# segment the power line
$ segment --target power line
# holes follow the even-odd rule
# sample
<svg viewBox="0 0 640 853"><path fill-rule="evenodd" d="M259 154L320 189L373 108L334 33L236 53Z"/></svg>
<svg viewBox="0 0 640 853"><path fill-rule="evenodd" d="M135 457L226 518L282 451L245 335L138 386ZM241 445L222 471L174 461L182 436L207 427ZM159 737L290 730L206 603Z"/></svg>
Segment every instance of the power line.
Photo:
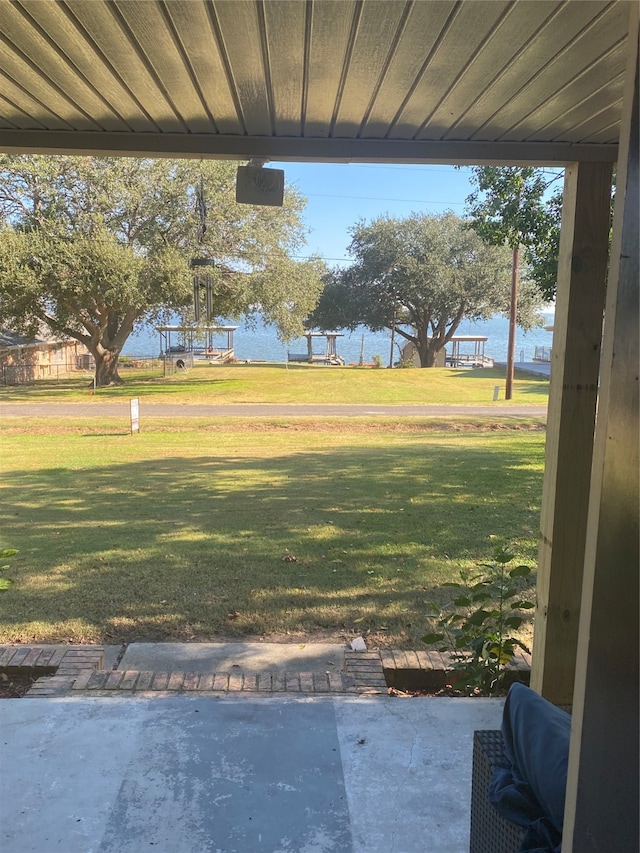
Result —
<svg viewBox="0 0 640 853"><path fill-rule="evenodd" d="M319 193L302 193L307 197L320 197L346 199L395 202L404 203L427 204L464 206L464 202L439 201L414 199L405 199L381 197L367 197L351 195L317 194Z"/></svg>
<svg viewBox="0 0 640 853"><path fill-rule="evenodd" d="M292 258L309 260L310 259L315 259L317 258L324 261L335 261L348 262L352 262L355 260L352 258L344 258L330 257L317 254L310 255L290 255Z"/></svg>
<svg viewBox="0 0 640 853"><path fill-rule="evenodd" d="M400 165L395 166L391 165L377 165L353 163L348 165L352 166L358 169L367 169L400 171L403 170L415 172L418 171L441 172L446 169L455 171L458 170L456 166L443 166L439 167L435 166L422 166Z"/></svg>

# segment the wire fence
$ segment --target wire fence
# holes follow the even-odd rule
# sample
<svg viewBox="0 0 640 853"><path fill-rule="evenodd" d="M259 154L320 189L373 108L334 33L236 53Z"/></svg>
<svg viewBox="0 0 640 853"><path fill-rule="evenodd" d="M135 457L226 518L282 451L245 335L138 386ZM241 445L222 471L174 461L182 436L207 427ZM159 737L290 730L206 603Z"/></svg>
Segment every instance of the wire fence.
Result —
<svg viewBox="0 0 640 853"><path fill-rule="evenodd" d="M91 356L83 355L70 361L51 363L33 363L26 361L0 365L0 385L11 386L36 383L40 381L59 382L71 379L92 378L95 370L95 361ZM194 365L192 358L187 365L184 357L158 358L128 356L119 358L118 369L120 373L130 373L138 370L156 371L161 375L172 375Z"/></svg>

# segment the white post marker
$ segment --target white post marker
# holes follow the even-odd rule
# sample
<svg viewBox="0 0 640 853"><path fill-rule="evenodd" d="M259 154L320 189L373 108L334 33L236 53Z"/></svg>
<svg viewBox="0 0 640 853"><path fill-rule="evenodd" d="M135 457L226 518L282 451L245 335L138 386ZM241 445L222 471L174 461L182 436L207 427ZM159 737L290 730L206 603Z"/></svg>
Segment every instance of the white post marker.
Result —
<svg viewBox="0 0 640 853"><path fill-rule="evenodd" d="M139 398L132 398L130 402L131 433L138 432L140 431L139 414Z"/></svg>
<svg viewBox="0 0 640 853"><path fill-rule="evenodd" d="M499 400L500 386L494 386L493 399L493 401L497 401Z"/></svg>

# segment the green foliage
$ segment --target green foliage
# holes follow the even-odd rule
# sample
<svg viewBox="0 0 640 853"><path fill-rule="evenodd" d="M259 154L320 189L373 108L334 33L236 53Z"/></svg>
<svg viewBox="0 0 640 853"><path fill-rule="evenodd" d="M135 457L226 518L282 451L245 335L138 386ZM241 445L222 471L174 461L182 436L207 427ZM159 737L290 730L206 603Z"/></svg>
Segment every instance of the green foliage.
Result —
<svg viewBox="0 0 640 853"><path fill-rule="evenodd" d="M306 322L307 327L324 329L353 328L361 324L375 331L395 328L396 335L414 344L423 367L434 366L437 354L451 339L463 318L484 321L497 312L507 313L509 305L511 252L504 246L488 245L462 220L449 211L441 215L413 215L405 219L381 217L368 224L360 222L352 230L352 240L349 251L356 261L348 269L335 269L325 280L325 285L317 307ZM532 308L540 304L539 296L524 287L520 324L528 328L535 322Z"/></svg>
<svg viewBox="0 0 640 853"><path fill-rule="evenodd" d="M496 245L507 245L513 249L524 247L528 275L548 302L555 297L562 199L561 189L547 199L549 186L560 176L556 175L550 179L544 170L531 167L497 166L473 167L472 180L477 189L467 198L472 225L477 234L488 243Z"/></svg>
<svg viewBox="0 0 640 853"><path fill-rule="evenodd" d="M507 568L515 557L507 548L496 548L492 562L479 564L484 571L475 575L465 570L460 571L460 582L448 582L442 586L454 590L456 596L443 608L432 602L428 606L435 620L436 630L422 637L422 641L450 653L454 661L453 669L460 673L460 682L468 694L495 695L504 690L507 668L518 648L530 651L515 634L523 624L525 612L533 608L534 604L525 596L533 581L532 569L525 564Z"/></svg>
<svg viewBox="0 0 640 853"><path fill-rule="evenodd" d="M10 588L14 582L12 579L4 577L0 577L0 591L4 591ZM18 553L18 549L4 549L0 551L0 559L6 559L13 556ZM9 564L0 565L0 572L4 572L10 568Z"/></svg>
<svg viewBox="0 0 640 853"><path fill-rule="evenodd" d="M86 345L96 360L97 385L118 381L117 360L124 344L136 325L168 320L170 312L179 312L189 321L193 286L188 262L195 256L213 259L214 310L217 317L240 317L260 309L284 340L302 332L302 319L314 308L324 267L316 260L297 263L291 257L305 241L300 216L305 202L295 190L287 189L284 208L252 207L235 203L235 164L218 161L189 161L58 156L0 155L0 313L3 325L22 332L70 337Z"/></svg>
<svg viewBox="0 0 640 853"><path fill-rule="evenodd" d="M530 276L547 301L551 301L555 298L557 283L558 261L562 208L562 191L557 191L549 200L547 204L547 225L539 234L537 240L525 248L525 257L528 267Z"/></svg>

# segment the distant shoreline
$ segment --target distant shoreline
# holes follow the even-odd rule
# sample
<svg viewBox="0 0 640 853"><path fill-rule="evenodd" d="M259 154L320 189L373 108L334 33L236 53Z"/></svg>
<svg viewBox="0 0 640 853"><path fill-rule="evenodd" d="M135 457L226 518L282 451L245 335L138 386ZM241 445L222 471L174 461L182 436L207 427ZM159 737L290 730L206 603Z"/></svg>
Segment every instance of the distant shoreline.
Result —
<svg viewBox="0 0 640 853"><path fill-rule="evenodd" d="M297 351L306 346L305 339L296 339L285 345L279 340L273 327L266 326L259 320L255 328L239 322L234 337L234 350L238 361L287 363L287 353ZM371 363L374 356L380 356L383 364L388 365L391 354L391 334L387 331L374 333L364 327L359 327L352 332L346 331L338 342L337 353L349 364L359 364L361 352L365 363ZM455 334L462 335L486 335L488 339L484 352L496 362L505 362L508 343L508 319L496 314L491 320L479 323L463 321ZM516 362L532 362L536 346L551 347L552 335L541 326L528 332L518 329L516 336ZM130 336L121 355L140 358L157 358L161 348L159 333L148 329ZM396 336L393 354L393 362L400 359L399 347L406 341ZM542 312L545 323L549 325L554 312ZM221 325L227 325L227 320L221 320Z"/></svg>

